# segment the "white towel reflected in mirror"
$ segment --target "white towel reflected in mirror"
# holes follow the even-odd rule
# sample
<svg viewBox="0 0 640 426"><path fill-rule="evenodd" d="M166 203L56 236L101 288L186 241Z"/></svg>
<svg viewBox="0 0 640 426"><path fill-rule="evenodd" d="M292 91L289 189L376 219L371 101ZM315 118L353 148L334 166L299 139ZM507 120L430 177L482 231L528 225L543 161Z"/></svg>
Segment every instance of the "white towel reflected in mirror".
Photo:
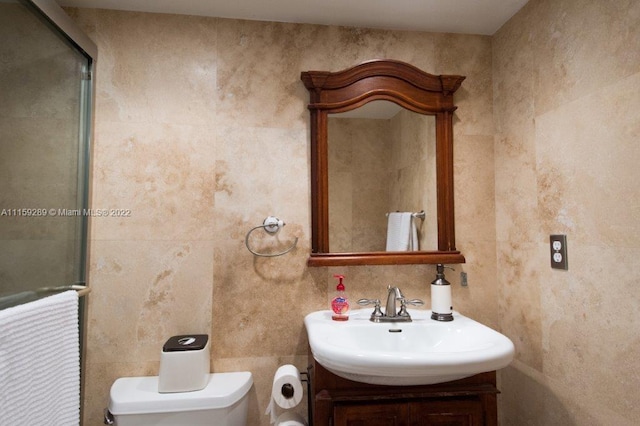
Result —
<svg viewBox="0 0 640 426"><path fill-rule="evenodd" d="M388 214L388 223L387 232L386 251L419 251L419 243L416 223L412 213L410 212L393 212Z"/></svg>

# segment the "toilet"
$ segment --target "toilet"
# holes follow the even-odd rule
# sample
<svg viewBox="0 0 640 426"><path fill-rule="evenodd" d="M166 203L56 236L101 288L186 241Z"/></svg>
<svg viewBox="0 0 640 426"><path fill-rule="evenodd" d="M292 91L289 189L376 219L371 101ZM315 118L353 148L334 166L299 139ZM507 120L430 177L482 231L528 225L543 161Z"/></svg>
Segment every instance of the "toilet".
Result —
<svg viewBox="0 0 640 426"><path fill-rule="evenodd" d="M248 393L253 383L252 374L249 372L209 373L208 383L203 389L189 392L163 393L158 392L159 376L141 377L126 377L117 379L113 384L110 391L110 403L105 415L105 423L123 426L246 426L248 409Z"/></svg>

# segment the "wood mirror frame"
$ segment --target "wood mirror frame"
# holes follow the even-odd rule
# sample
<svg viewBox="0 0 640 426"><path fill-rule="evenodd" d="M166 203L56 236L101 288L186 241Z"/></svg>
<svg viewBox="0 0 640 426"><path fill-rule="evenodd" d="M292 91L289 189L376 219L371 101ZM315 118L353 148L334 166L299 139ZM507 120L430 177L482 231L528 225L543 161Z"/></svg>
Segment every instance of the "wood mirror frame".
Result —
<svg viewBox="0 0 640 426"><path fill-rule="evenodd" d="M432 75L404 62L392 60L372 60L339 72L317 71L301 72L301 79L310 93L311 137L311 186L312 252L308 260L308 266L338 266L365 265L465 263L464 257L455 247L453 180L453 113L456 109L453 103L453 95L466 77L454 75ZM375 100L388 100L419 114L434 115L436 119L436 154L438 245L438 251L392 252L369 252L329 253L328 174L328 114L349 111Z"/></svg>

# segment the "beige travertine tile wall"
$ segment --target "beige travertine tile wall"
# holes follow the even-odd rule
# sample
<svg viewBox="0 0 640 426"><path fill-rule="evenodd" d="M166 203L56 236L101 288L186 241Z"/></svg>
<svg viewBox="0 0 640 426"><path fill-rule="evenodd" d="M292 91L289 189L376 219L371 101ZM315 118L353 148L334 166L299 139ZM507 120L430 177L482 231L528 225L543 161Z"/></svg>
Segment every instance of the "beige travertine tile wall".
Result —
<svg viewBox="0 0 640 426"><path fill-rule="evenodd" d="M329 233L330 251L335 252L355 252L384 251L386 246L386 236L388 204L391 190L391 165L392 131L390 119L357 118L332 118L328 118L329 219Z"/></svg>
<svg viewBox="0 0 640 426"><path fill-rule="evenodd" d="M437 250L438 245L437 230L437 197L435 121L435 116L430 116L414 113L408 110L402 109L392 120L393 133L394 135L390 161L392 165L392 174L390 179L392 183L387 211L398 211L425 212L425 220L415 219L418 233L419 250Z"/></svg>
<svg viewBox="0 0 640 426"><path fill-rule="evenodd" d="M344 273L351 298L383 296L387 283L399 284L407 296L429 300L429 283L436 273L433 266L306 268L310 231L308 94L299 78L301 70L339 70L373 58L401 59L434 74L465 74L467 78L458 93L455 126L458 243L470 263L460 268L469 272L470 288L454 287L456 308L497 328L496 299L491 61L490 37L373 30L71 8L68 12L99 46L92 206L99 208L129 208L132 217L96 219L92 224L90 280L93 288L89 309L85 409L85 425L99 425L112 381L121 376L157 374L160 348L165 339L175 334L195 332L210 333L213 345L213 371L251 370L256 381L250 396L250 425L268 425L266 410L273 375L280 364L293 363L302 369L306 366L307 341L303 323L304 314L327 306L334 273ZM253 247L270 251L285 247L298 236L298 248L284 257L255 259L244 246L245 233L271 213L288 222L276 239L254 232ZM454 284L458 283L457 272L447 275Z"/></svg>
<svg viewBox="0 0 640 426"><path fill-rule="evenodd" d="M640 1L532 0L492 38L493 60L494 115L496 124L495 153L497 256L501 328L514 341L517 351L516 361L502 373L502 425L636 425L640 414L640 363L636 362L640 347L640 293L637 286L640 273L640 194L638 190L640 149ZM556 233L568 234L568 272L549 268L549 234Z"/></svg>

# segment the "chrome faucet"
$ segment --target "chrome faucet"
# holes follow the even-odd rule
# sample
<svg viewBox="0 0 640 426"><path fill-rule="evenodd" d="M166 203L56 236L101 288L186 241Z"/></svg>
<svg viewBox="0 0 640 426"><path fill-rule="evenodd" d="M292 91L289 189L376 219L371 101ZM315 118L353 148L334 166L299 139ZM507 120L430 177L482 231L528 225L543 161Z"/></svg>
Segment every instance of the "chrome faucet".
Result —
<svg viewBox="0 0 640 426"><path fill-rule="evenodd" d="M398 316L396 312L396 301L404 299L401 290L397 287L393 287L390 285L388 285L388 291L386 307L385 314L388 318L394 318Z"/></svg>
<svg viewBox="0 0 640 426"><path fill-rule="evenodd" d="M364 306L374 304L374 311L371 315L370 320L373 322L411 322L412 320L406 308L407 305L420 306L424 305L423 301L419 299L406 300L401 291L398 287L393 287L389 284L388 289L386 308L383 314L380 308L380 299L361 299L357 301L359 305ZM399 300L401 305L400 309L396 313L396 305Z"/></svg>

